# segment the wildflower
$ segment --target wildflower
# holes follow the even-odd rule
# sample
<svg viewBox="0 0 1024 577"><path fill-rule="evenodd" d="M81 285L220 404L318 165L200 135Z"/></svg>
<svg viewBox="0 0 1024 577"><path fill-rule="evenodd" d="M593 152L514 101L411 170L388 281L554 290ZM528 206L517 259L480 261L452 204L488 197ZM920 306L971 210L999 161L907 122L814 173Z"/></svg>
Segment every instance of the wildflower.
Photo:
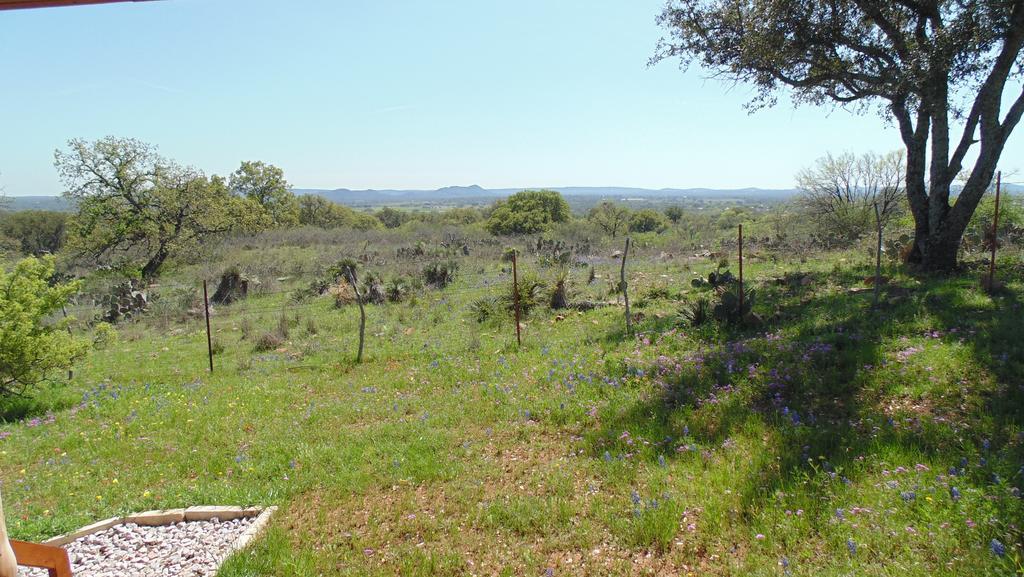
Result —
<svg viewBox="0 0 1024 577"><path fill-rule="evenodd" d="M631 499L634 505L639 505L642 501L642 500L639 494L635 491L634 491L632 492L631 493Z"/></svg>
<svg viewBox="0 0 1024 577"><path fill-rule="evenodd" d="M758 540L764 540L765 538L765 536L763 534L759 533L754 537Z"/></svg>
<svg viewBox="0 0 1024 577"><path fill-rule="evenodd" d="M666 466L666 461L664 455L659 455L658 458L658 462L659 466L664 467Z"/></svg>
<svg viewBox="0 0 1024 577"><path fill-rule="evenodd" d="M996 539L992 539L990 543L990 549L996 556L1001 557L1005 556L1006 550L1004 545L1000 541Z"/></svg>
<svg viewBox="0 0 1024 577"><path fill-rule="evenodd" d="M916 499L916 493L912 491L906 491L901 493L901 498L906 502L910 502Z"/></svg>
<svg viewBox="0 0 1024 577"><path fill-rule="evenodd" d="M961 494L957 487L953 486L951 487L950 488L950 496L953 501L957 501L961 498Z"/></svg>
<svg viewBox="0 0 1024 577"><path fill-rule="evenodd" d="M857 551L857 544L853 540L848 538L846 544L848 550L851 556L855 555Z"/></svg>

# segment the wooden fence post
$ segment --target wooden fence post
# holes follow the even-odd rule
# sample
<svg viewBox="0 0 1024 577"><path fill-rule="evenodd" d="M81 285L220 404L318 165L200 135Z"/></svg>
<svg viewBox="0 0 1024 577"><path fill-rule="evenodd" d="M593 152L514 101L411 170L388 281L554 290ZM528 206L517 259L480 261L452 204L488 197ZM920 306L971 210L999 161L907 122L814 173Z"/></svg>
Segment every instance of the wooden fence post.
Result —
<svg viewBox="0 0 1024 577"><path fill-rule="evenodd" d="M512 250L513 278L513 297L515 324L517 342L517 346L521 346L521 320L518 284L517 263L517 249L513 248Z"/></svg>
<svg viewBox="0 0 1024 577"><path fill-rule="evenodd" d="M357 357L357 364L362 362L365 338L365 322L366 318L364 305L362 296L358 289L357 278L354 271L348 269L347 274L348 280L351 285L356 296L357 303L360 311L359 338Z"/></svg>
<svg viewBox="0 0 1024 577"><path fill-rule="evenodd" d="M739 312L741 323L744 319L743 311L744 309L744 288L743 265L743 233L742 224L738 224L738 251L739 283Z"/></svg>
<svg viewBox="0 0 1024 577"><path fill-rule="evenodd" d="M992 230L990 266L988 281L988 289L990 293L995 291L994 279L996 255L998 240L998 228L999 208L1001 184L1001 170L997 174L994 214Z"/></svg>
<svg viewBox="0 0 1024 577"><path fill-rule="evenodd" d="M209 367L211 374L214 370L213 358L212 341L210 322L209 306L208 297L207 282L204 278L203 283L204 307L208 349Z"/></svg>
<svg viewBox="0 0 1024 577"><path fill-rule="evenodd" d="M625 307L625 322L627 335L632 335L632 322L628 292L628 283L625 275L627 256L628 258L631 243L628 235L625 240L625 249L622 255L622 260L620 270L620 285L623 295Z"/></svg>
<svg viewBox="0 0 1024 577"><path fill-rule="evenodd" d="M881 214L877 202L873 203L876 220L876 230L877 234L876 245L876 252L875 275L873 297L873 303L872 308L877 308L879 303L880 296L881 274L881 254L883 239L883 226Z"/></svg>
<svg viewBox="0 0 1024 577"><path fill-rule="evenodd" d="M61 305L64 320L67 322L68 316L65 303ZM68 367L68 379L69 381L73 379L74 372L72 367ZM69 335L73 337L73 332L69 323L66 327Z"/></svg>

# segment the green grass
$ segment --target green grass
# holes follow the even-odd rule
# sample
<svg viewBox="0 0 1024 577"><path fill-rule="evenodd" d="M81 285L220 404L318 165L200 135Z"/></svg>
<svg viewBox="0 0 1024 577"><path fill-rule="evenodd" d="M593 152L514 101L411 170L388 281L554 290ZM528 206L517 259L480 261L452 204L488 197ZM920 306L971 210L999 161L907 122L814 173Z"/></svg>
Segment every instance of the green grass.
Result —
<svg viewBox="0 0 1024 577"><path fill-rule="evenodd" d="M401 575L542 574L550 567L556 575L708 574L717 575L1009 575L1021 573L1024 470L1024 314L1019 300L1024 272L1018 263L1003 267L1009 290L993 298L979 291L975 272L952 278L914 277L897 270L880 311L870 310L870 293L850 293L871 270L848 253L806 262L752 261L744 273L758 289L759 328L678 327L679 302L706 292L688 281L715 268L710 260L687 264L640 259L631 264L635 310L644 314L635 337L625 337L620 306L561 314L539 308L527 320L521 349L506 318L477 323L470 310L472 301L507 289L495 265L466 265L452 288L424 292L415 302L368 307L366 362L354 365L356 308L335 309L327 297L296 306L283 291L215 310L214 338L222 348L212 375L206 371L205 338L199 320L159 327L147 322L121 328L120 341L89 355L68 386L45 389L35 400L5 404L7 418L27 419L0 425L0 469L10 529L15 538L42 539L118 513L201 504L280 505L269 533L225 565L222 575ZM255 337L278 327L284 307L290 335L277 350L255 352ZM581 298L607 299L608 278L581 288L582 270L575 275ZM809 275L809 285L773 281L794 270ZM993 538L1006 545L1003 558L990 551ZM615 273L611 260L597 269L606 278Z"/></svg>

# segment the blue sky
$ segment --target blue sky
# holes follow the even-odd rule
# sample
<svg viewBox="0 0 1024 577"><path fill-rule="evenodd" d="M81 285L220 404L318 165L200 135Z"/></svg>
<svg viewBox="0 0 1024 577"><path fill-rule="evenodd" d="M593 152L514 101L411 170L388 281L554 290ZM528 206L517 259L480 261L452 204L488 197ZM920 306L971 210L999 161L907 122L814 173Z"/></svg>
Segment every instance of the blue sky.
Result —
<svg viewBox="0 0 1024 577"><path fill-rule="evenodd" d="M750 96L749 88L706 79L698 68L682 74L674 63L646 66L661 32L654 22L663 0L524 0L514 3L473 0L416 1L344 0L165 0L149 2L0 13L0 131L0 186L8 195L55 194L62 190L52 165L53 151L71 137L132 136L158 145L162 154L212 173L227 174L243 160L263 160L281 166L292 184L302 188L424 188L476 184L489 188L541 186L736 187L791 187L794 173L828 150L885 151L900 147L897 132L877 115L855 116L841 110L794 108L785 100L776 108L749 115L741 106ZM1011 165L1024 151L1018 134L1003 156Z"/></svg>

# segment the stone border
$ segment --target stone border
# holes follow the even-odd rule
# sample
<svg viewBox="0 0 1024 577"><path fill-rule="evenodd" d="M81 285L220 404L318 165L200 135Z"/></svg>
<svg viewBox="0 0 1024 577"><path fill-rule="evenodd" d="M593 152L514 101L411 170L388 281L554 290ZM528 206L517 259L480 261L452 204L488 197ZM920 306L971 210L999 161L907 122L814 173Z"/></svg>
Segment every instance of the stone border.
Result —
<svg viewBox="0 0 1024 577"><path fill-rule="evenodd" d="M278 507L274 506L265 508L257 507L207 506L196 506L183 509L156 510L133 514L123 517L114 517L93 523L75 531L46 540L42 544L60 547L86 536L106 530L117 525L132 523L142 526L163 526L185 521L208 521L215 517L223 522L243 518L255 518L254 522L245 531L230 547L228 556L244 548L265 529Z"/></svg>

